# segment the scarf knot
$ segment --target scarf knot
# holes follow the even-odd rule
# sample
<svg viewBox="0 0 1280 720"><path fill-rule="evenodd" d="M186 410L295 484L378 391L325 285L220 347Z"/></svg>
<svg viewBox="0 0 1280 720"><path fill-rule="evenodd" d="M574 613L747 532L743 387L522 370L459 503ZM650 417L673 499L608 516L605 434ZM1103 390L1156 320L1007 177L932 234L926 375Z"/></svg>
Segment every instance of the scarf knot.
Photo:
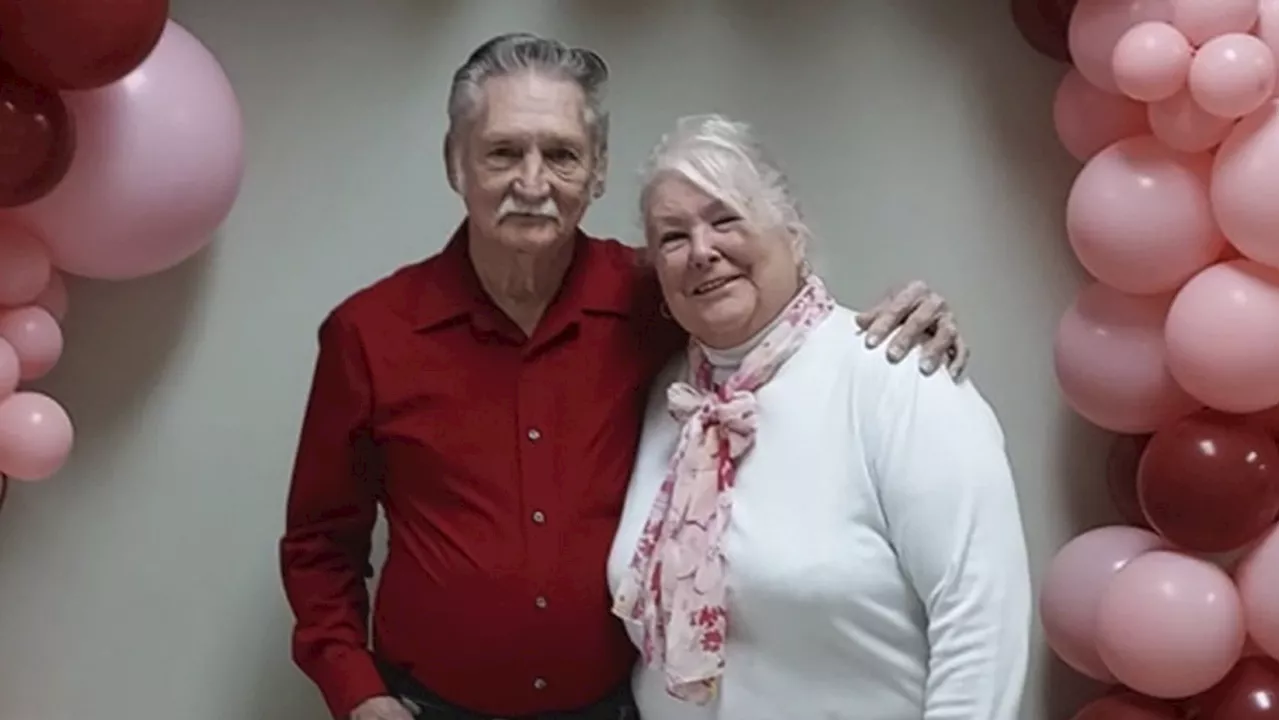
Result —
<svg viewBox="0 0 1280 720"><path fill-rule="evenodd" d="M701 425L703 433L718 435L716 439L727 441L730 458L735 460L745 454L754 441L757 424L757 405L754 393L744 390L705 392L700 391L688 383L676 382L668 390L668 407L674 419L682 425L692 421Z"/></svg>

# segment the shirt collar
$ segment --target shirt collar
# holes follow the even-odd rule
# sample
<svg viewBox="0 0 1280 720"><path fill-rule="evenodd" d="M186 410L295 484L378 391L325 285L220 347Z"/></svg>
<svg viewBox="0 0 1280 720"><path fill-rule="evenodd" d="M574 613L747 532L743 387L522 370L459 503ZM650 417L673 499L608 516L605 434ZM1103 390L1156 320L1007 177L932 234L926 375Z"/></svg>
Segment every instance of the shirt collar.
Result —
<svg viewBox="0 0 1280 720"><path fill-rule="evenodd" d="M418 265L413 317L415 328L426 330L478 312L490 312L496 309L483 288L470 260L466 219L464 218L439 255ZM627 317L633 313L635 267L630 264L634 256L630 253L610 253L604 242L588 235L579 228L576 232L574 255L558 296L554 299L548 313L554 308L558 314L564 310Z"/></svg>

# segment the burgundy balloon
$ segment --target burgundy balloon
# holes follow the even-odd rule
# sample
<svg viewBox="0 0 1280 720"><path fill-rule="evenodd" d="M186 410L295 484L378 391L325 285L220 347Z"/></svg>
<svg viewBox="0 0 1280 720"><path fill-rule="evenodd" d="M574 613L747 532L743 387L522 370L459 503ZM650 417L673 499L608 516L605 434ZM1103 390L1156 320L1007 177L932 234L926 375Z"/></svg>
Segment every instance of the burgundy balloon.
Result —
<svg viewBox="0 0 1280 720"><path fill-rule="evenodd" d="M1032 49L1049 58L1062 62L1070 62L1067 38L1067 30L1071 12L1075 4L1075 0L1011 0L1010 9L1011 16L1015 25L1024 39Z"/></svg>
<svg viewBox="0 0 1280 720"><path fill-rule="evenodd" d="M1241 660L1225 678L1208 691L1190 700L1187 704L1199 720L1275 720L1280 703L1280 693L1276 660L1263 657L1250 657Z"/></svg>
<svg viewBox="0 0 1280 720"><path fill-rule="evenodd" d="M63 101L56 91L34 85L14 75L12 71L0 66L0 208L16 207L43 197L61 181L69 169L75 148L75 137L73 121Z"/></svg>
<svg viewBox="0 0 1280 720"><path fill-rule="evenodd" d="M1240 421L1242 416L1228 416L1212 411L1202 411L1175 422L1153 434L1139 462L1137 488L1140 505L1151 527L1173 544L1192 552L1226 552L1243 546L1261 536L1276 520L1280 497L1277 479L1277 444L1254 424Z"/></svg>
<svg viewBox="0 0 1280 720"><path fill-rule="evenodd" d="M1127 690L1122 690L1109 693L1087 705L1074 716L1072 720L1181 720L1182 714L1178 707L1171 703L1144 696Z"/></svg>
<svg viewBox="0 0 1280 720"><path fill-rule="evenodd" d="M139 66L155 47L164 29L169 13L169 0L0 0L0 58L20 75L37 84L60 90L92 89L117 81Z"/></svg>
<svg viewBox="0 0 1280 720"><path fill-rule="evenodd" d="M1120 435L1114 439L1108 455L1106 467L1106 477L1109 496L1114 506L1120 515L1128 524L1145 528L1149 525L1142 511L1137 492L1137 471L1141 456L1150 439L1151 435Z"/></svg>

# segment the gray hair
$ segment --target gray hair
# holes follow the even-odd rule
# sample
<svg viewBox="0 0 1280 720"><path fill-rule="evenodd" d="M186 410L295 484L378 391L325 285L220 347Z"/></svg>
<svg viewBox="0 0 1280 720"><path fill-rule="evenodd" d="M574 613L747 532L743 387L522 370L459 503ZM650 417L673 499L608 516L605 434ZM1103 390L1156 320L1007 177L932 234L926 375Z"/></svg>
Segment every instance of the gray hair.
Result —
<svg viewBox="0 0 1280 720"><path fill-rule="evenodd" d="M681 177L734 210L750 223L761 228L784 228L796 234L806 246L812 235L784 173L759 142L749 125L716 114L680 117L672 131L663 136L654 148L642 170L641 212L644 217L652 187L664 176L673 175Z"/></svg>
<svg viewBox="0 0 1280 720"><path fill-rule="evenodd" d="M585 98L584 122L588 130L596 157L603 160L608 150L608 115L604 103L609 75L607 64L595 51L567 46L559 41L524 32L517 32L496 36L481 44L454 73L448 100L449 131L446 140L456 137L455 133L472 121L481 108L484 99L483 85L489 79L527 71L532 71L572 81L582 90Z"/></svg>

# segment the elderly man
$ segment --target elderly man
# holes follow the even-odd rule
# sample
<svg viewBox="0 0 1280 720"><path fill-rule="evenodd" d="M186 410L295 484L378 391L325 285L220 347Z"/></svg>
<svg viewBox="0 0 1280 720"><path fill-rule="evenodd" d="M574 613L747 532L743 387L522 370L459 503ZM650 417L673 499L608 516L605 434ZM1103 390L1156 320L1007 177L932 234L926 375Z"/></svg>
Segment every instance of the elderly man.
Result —
<svg viewBox="0 0 1280 720"><path fill-rule="evenodd" d="M610 614L604 571L635 452L648 385L658 371L687 340L662 309L655 283L627 244L588 237L578 226L591 201L603 194L607 158L606 67L597 54L524 33L493 38L475 51L453 77L444 157L450 185L463 199L467 215L441 253L396 272L349 297L327 316L319 329L319 351L293 472L281 558L285 590L297 619L292 646L297 664L318 685L334 717L358 720L521 718L634 719L626 683L635 655L623 629ZM862 318L871 343L894 333L895 361L911 346L923 343L924 373L946 360L957 374L967 358L944 302L915 282ZM370 535L380 504L389 524L389 549L373 611L373 650L369 648Z"/></svg>

